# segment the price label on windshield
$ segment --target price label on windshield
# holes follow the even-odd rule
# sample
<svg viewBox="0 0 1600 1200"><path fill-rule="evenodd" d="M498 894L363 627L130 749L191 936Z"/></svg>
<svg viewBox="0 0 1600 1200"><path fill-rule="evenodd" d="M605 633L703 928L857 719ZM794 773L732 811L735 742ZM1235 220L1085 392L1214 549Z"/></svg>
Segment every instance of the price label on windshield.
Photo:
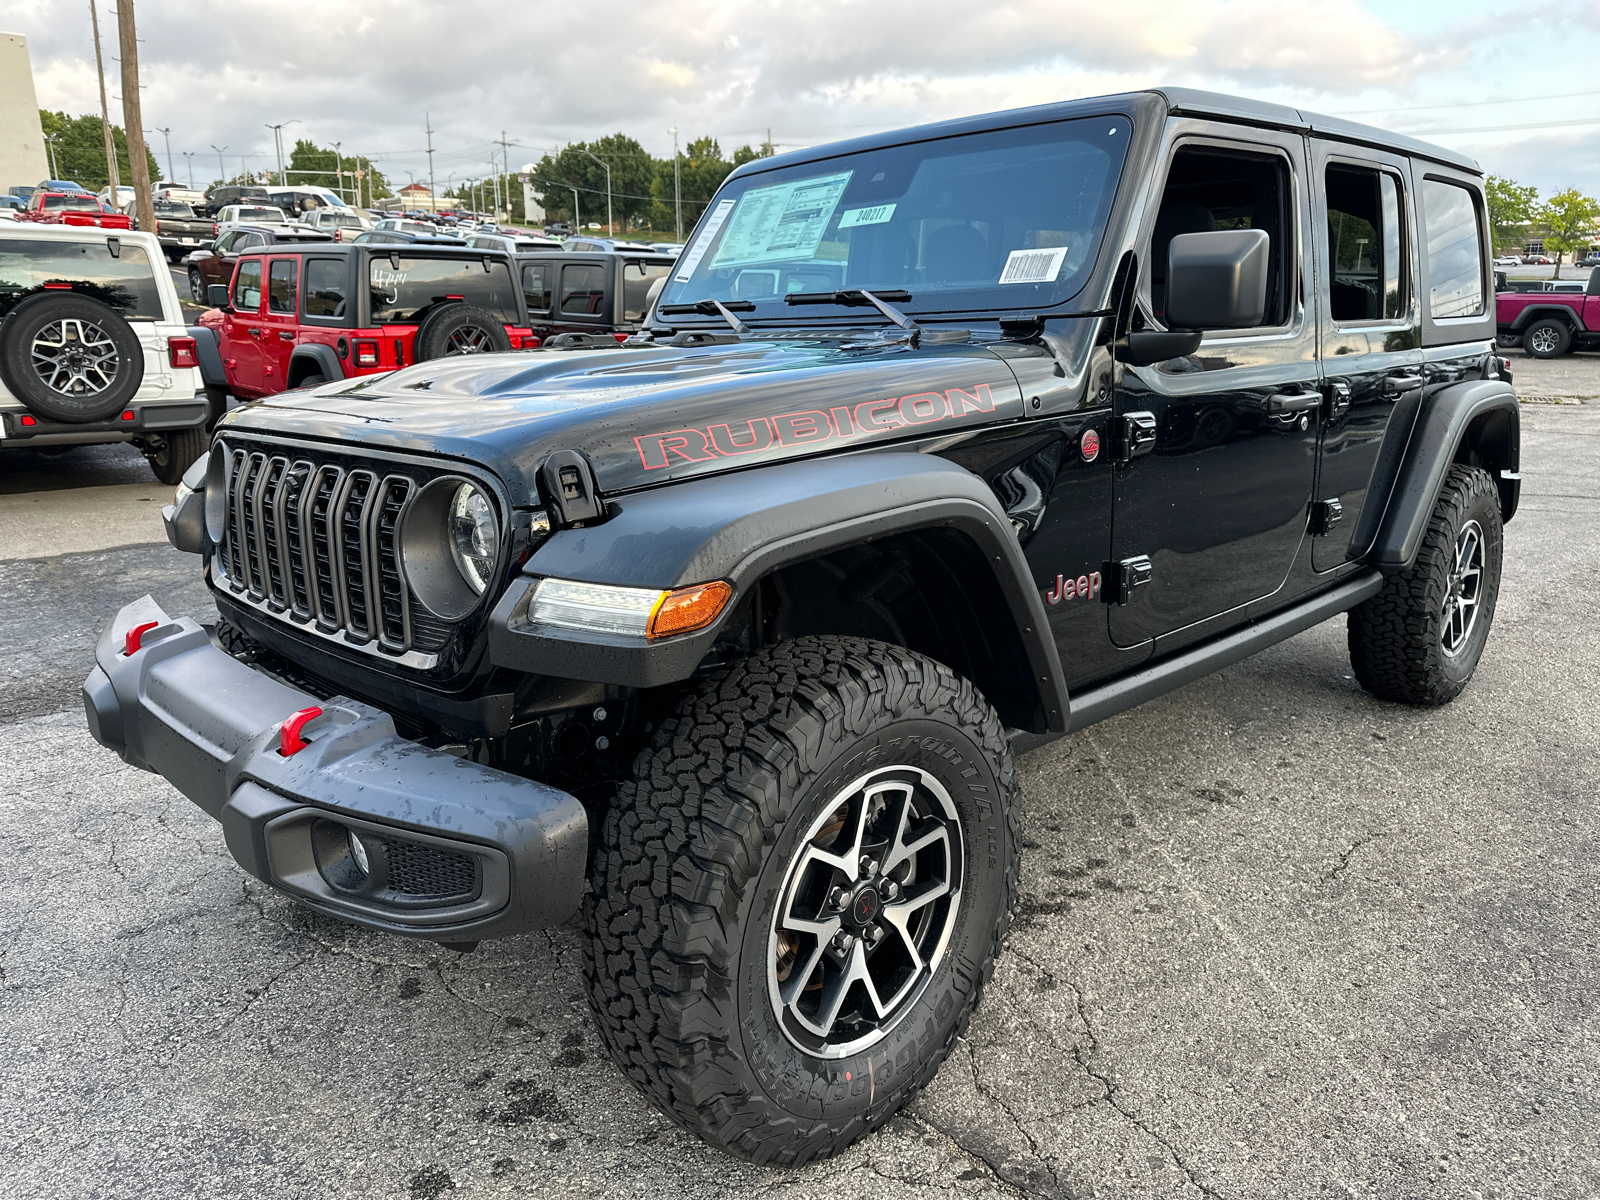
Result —
<svg viewBox="0 0 1600 1200"><path fill-rule="evenodd" d="M728 222L727 230L711 264L715 268L740 266L812 258L853 173L845 172L753 189L743 194Z"/></svg>

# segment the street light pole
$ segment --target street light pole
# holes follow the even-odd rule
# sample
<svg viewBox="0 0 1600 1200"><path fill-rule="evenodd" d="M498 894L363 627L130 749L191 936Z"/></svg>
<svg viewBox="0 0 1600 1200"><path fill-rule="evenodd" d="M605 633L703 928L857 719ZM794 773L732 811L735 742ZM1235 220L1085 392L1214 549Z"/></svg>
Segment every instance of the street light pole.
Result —
<svg viewBox="0 0 1600 1200"><path fill-rule="evenodd" d="M175 172L170 145L170 127L153 127L157 131L163 133L167 153L169 178L175 180Z"/></svg>
<svg viewBox="0 0 1600 1200"><path fill-rule="evenodd" d="M187 176L190 190L194 190L192 159L194 152L185 151L186 165Z"/></svg>
<svg viewBox="0 0 1600 1200"><path fill-rule="evenodd" d="M612 205L611 172L608 164L590 151L577 147L572 147L600 164L605 169L607 185L607 230L608 236L614 236L614 225L612 219Z"/></svg>
<svg viewBox="0 0 1600 1200"><path fill-rule="evenodd" d="M219 169L219 186L226 184L226 173L223 158L223 152L228 148L227 144L220 148L212 144L210 148L214 150L218 155Z"/></svg>
<svg viewBox="0 0 1600 1200"><path fill-rule="evenodd" d="M674 138L674 198L676 241L681 243L683 239L681 204L681 182L680 159L678 144L678 131L675 127L670 130Z"/></svg>
<svg viewBox="0 0 1600 1200"><path fill-rule="evenodd" d="M338 185L338 192L342 202L348 203L348 199L345 193L343 182L342 159L341 148L343 142L333 142L336 153L336 178Z"/></svg>

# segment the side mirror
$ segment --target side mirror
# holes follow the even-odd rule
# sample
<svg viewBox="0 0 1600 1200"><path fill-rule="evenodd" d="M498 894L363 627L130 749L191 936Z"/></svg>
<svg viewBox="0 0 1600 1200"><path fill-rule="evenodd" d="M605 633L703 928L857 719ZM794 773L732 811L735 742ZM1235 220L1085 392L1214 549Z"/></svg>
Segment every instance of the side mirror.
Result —
<svg viewBox="0 0 1600 1200"><path fill-rule="evenodd" d="M209 284L206 289L207 303L212 307L225 309L229 307L229 286L225 284Z"/></svg>
<svg viewBox="0 0 1600 1200"><path fill-rule="evenodd" d="M1265 316L1270 237L1263 229L1242 229L1176 235L1170 243L1164 318L1170 329L1206 330L1250 328L1261 324Z"/></svg>

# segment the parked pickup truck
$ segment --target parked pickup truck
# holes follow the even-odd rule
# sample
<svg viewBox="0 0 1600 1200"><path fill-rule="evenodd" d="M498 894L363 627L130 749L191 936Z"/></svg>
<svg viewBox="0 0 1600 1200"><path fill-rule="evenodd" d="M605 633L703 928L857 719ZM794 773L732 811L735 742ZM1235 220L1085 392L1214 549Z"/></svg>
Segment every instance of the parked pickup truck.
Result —
<svg viewBox="0 0 1600 1200"><path fill-rule="evenodd" d="M154 205L157 236L166 258L174 262L213 240L213 222L200 218L189 204L156 198Z"/></svg>
<svg viewBox="0 0 1600 1200"><path fill-rule="evenodd" d="M1497 334L1500 346L1521 346L1529 356L1537 358L1557 358L1575 349L1600 349L1600 267L1591 274L1587 287L1582 293L1561 291L1499 292L1496 297Z"/></svg>
<svg viewBox="0 0 1600 1200"><path fill-rule="evenodd" d="M27 207L16 216L18 220L47 224L60 224L80 226L97 226L108 229L132 229L132 219L127 215L111 209L91 193L63 191L35 191L29 199Z"/></svg>

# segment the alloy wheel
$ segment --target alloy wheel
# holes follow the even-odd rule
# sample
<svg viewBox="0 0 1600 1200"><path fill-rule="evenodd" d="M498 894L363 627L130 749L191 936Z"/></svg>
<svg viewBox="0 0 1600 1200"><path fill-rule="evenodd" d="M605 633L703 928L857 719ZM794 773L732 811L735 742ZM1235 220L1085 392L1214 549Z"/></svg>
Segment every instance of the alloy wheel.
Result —
<svg viewBox="0 0 1600 1200"><path fill-rule="evenodd" d="M1441 647L1446 655L1453 656L1459 653L1466 644L1474 628L1480 607L1484 543L1483 530L1477 521L1469 521L1457 535L1442 613L1440 632Z"/></svg>
<svg viewBox="0 0 1600 1200"><path fill-rule="evenodd" d="M41 328L32 340L31 359L35 372L48 388L63 395L91 396L101 394L115 382L121 358L114 342L98 324L79 318L64 318L49 323Z"/></svg>
<svg viewBox="0 0 1600 1200"><path fill-rule="evenodd" d="M444 354L448 356L492 352L493 345L488 331L474 325L467 325L452 331L447 340Z"/></svg>
<svg viewBox="0 0 1600 1200"><path fill-rule="evenodd" d="M1535 329L1529 337L1530 348L1536 353L1543 354L1555 354L1559 341L1556 329L1546 325Z"/></svg>
<svg viewBox="0 0 1600 1200"><path fill-rule="evenodd" d="M943 958L961 899L962 835L955 805L939 781L918 767L885 767L852 781L827 804L799 846L784 881L769 937L768 984L773 1010L788 1040L818 1057L837 1058L860 1052L881 1041L921 995Z"/></svg>

